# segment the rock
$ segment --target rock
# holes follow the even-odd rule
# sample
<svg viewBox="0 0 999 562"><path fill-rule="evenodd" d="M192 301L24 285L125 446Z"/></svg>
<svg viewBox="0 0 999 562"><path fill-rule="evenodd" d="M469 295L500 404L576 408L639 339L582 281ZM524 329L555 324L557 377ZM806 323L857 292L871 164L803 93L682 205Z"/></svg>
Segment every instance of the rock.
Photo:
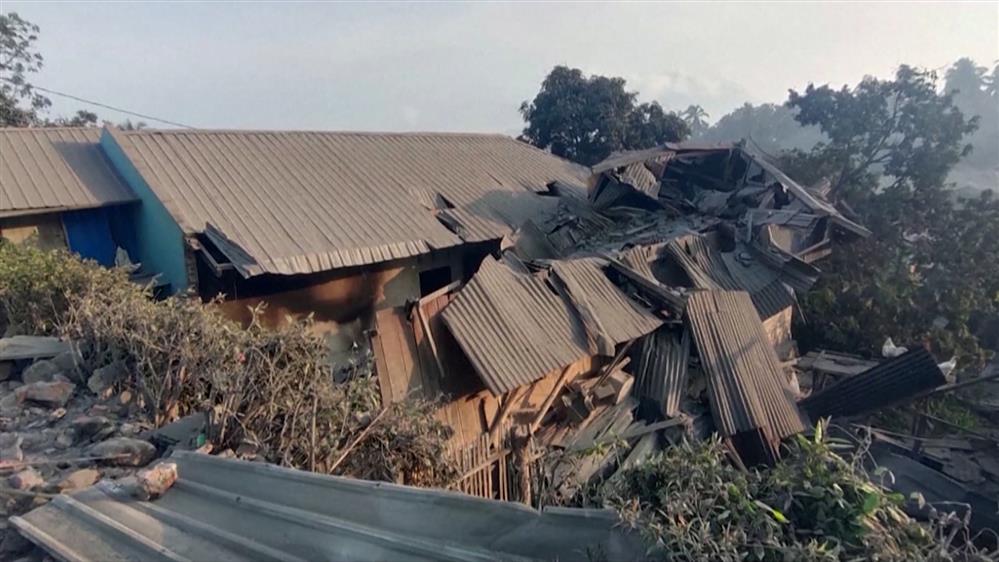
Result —
<svg viewBox="0 0 999 562"><path fill-rule="evenodd" d="M69 492L89 487L96 483L101 477L100 471L94 469L83 469L74 471L58 482L57 487L61 492Z"/></svg>
<svg viewBox="0 0 999 562"><path fill-rule="evenodd" d="M18 433L5 433L0 435L0 467L4 467L19 463L23 461L23 453L21 447L23 443L23 439Z"/></svg>
<svg viewBox="0 0 999 562"><path fill-rule="evenodd" d="M56 381L52 382L37 382L20 387L14 392L21 402L28 400L52 406L58 407L65 406L71 397L76 387L77 386L69 382L61 381Z"/></svg>
<svg viewBox="0 0 999 562"><path fill-rule="evenodd" d="M71 422L71 426L74 438L77 442L92 439L97 442L102 437L107 437L107 430L113 431L113 423L107 418L103 416L82 416L75 419Z"/></svg>
<svg viewBox="0 0 999 562"><path fill-rule="evenodd" d="M96 457L118 457L104 461L110 464L124 466L145 466L156 456L157 450L151 443L133 438L123 437L118 437L95 444L88 451L88 455Z"/></svg>
<svg viewBox="0 0 999 562"><path fill-rule="evenodd" d="M136 478L138 486L136 488L136 496L140 499L147 501L158 497L171 487L177 479L178 475L177 470L177 465L172 462L163 462L137 473Z"/></svg>
<svg viewBox="0 0 999 562"><path fill-rule="evenodd" d="M9 379L13 372L14 368L14 361L0 361L0 381L5 381Z"/></svg>
<svg viewBox="0 0 999 562"><path fill-rule="evenodd" d="M8 484L15 489L25 491L44 485L45 481L43 477L34 468L27 468L8 477Z"/></svg>
<svg viewBox="0 0 999 562"><path fill-rule="evenodd" d="M112 394L113 386L117 383L125 379L127 375L127 371L121 362L115 362L107 366L96 369L86 382L89 389L103 399L109 398Z"/></svg>
<svg viewBox="0 0 999 562"><path fill-rule="evenodd" d="M59 374L62 370L53 361L43 359L35 362L31 365L24 369L21 375L21 380L27 385L38 382L51 382L55 375Z"/></svg>
<svg viewBox="0 0 999 562"><path fill-rule="evenodd" d="M0 546L0 559L8 559L25 552L29 550L33 547L32 543L19 534L15 529L7 529L4 534Z"/></svg>
<svg viewBox="0 0 999 562"><path fill-rule="evenodd" d="M20 401L15 393L12 392L4 396L0 401L0 415L10 417L17 415L21 411Z"/></svg>
<svg viewBox="0 0 999 562"><path fill-rule="evenodd" d="M75 442L74 435L72 430L62 432L55 438L55 443L57 447L64 449L71 447Z"/></svg>
<svg viewBox="0 0 999 562"><path fill-rule="evenodd" d="M63 352L51 359L52 363L59 367L60 371L75 383L84 384L86 380L82 358L76 350L71 348Z"/></svg>
<svg viewBox="0 0 999 562"><path fill-rule="evenodd" d="M50 413L48 417L49 421L58 421L66 415L67 411L65 408L60 407Z"/></svg>

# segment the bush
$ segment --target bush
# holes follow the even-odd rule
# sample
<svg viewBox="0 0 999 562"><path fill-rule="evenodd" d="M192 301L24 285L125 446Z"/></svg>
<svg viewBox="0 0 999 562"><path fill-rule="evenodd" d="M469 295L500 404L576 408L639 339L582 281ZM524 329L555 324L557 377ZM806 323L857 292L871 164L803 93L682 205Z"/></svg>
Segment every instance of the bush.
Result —
<svg viewBox="0 0 999 562"><path fill-rule="evenodd" d="M433 418L434 404L414 401L382 407L375 379L361 373L342 384L334 383L324 341L310 330L310 319L288 322L279 330L264 329L256 320L262 308L254 310L254 319L247 329L223 317L214 306L181 296L152 301L149 291L130 282L126 274L80 260L64 252L49 252L0 242L0 310L15 333L55 335L77 342L87 367L94 368L119 363L130 374L117 388L134 393L137 413L158 426L195 411L210 412L209 438L216 447L235 447L247 441L260 447L269 460L297 468L424 485L449 483L456 474L443 449L451 430Z"/></svg>
<svg viewBox="0 0 999 562"><path fill-rule="evenodd" d="M649 544L651 558L681 561L717 560L726 561L846 560L915 561L990 560L989 555L980 554L970 545L956 547L955 538L968 538L963 523L947 517L925 526L909 518L900 508L905 500L871 479L863 469L859 454L849 460L833 451L836 442L824 438L821 425L812 440L799 435L786 450L783 460L770 470L739 470L728 462L724 446L718 440L674 447L636 467L617 474L604 484L598 498L601 503L616 508L626 526L638 530Z"/></svg>

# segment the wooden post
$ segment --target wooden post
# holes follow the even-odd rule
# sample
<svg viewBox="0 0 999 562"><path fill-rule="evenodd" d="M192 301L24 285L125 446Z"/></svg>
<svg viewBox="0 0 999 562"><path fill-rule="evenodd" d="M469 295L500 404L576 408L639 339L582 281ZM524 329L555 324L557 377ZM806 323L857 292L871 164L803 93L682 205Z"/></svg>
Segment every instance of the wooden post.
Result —
<svg viewBox="0 0 999 562"><path fill-rule="evenodd" d="M538 413L529 425L531 434L536 432L547 412L567 382L569 374L573 366L572 363L564 369L552 390L540 407Z"/></svg>

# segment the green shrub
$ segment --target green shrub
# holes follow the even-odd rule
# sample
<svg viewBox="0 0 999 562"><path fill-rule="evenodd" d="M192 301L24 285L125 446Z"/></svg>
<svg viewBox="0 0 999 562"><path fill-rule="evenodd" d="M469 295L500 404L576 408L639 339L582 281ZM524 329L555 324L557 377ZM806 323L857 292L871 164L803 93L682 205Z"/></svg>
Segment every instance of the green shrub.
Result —
<svg viewBox="0 0 999 562"><path fill-rule="evenodd" d="M235 447L246 441L260 447L269 460L297 468L428 485L450 482L456 474L444 451L451 430L433 418L434 404L414 401L382 407L376 381L363 373L342 384L334 382L325 344L310 328L311 320L291 321L278 330L265 329L256 319L263 308L254 309L254 319L247 329L221 315L213 305L181 296L154 302L147 290L129 281L125 272L108 270L64 252L48 252L0 243L0 308L13 333L56 335L76 341L86 364L91 369L119 362L129 375L115 390L129 390L135 397L136 413L159 426L191 412L210 411L210 439L216 447Z"/></svg>

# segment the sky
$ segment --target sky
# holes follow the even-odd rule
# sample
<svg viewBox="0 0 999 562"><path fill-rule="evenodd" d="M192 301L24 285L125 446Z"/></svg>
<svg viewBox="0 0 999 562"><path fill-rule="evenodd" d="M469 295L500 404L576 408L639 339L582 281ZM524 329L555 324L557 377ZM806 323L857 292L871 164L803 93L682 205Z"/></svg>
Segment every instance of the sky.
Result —
<svg viewBox="0 0 999 562"><path fill-rule="evenodd" d="M743 103L783 102L789 88L801 89L809 83L854 84L866 75L889 76L900 63L939 69L965 55L990 68L999 57L999 3L832 2L708 3L293 3L40 3L0 0L0 12L14 11L42 28L37 46L46 61L33 82L50 89L201 128L403 131L460 131L518 133L523 125L518 109L522 101L532 99L548 71L557 64L577 67L589 74L622 76L641 101L657 101L673 111L698 103L715 119ZM82 108L93 110L103 119L121 122L127 115L50 95L53 115L69 115Z"/></svg>

